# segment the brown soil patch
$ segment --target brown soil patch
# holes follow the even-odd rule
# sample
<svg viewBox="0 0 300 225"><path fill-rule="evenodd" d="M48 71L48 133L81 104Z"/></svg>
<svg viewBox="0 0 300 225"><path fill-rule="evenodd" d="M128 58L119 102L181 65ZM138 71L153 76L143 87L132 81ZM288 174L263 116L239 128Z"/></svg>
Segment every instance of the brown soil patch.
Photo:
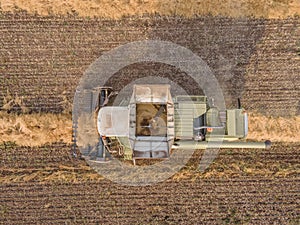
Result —
<svg viewBox="0 0 300 225"><path fill-rule="evenodd" d="M8 11L25 10L30 13L46 16L47 15L65 15L75 13L83 17L94 17L111 18L116 19L125 16L138 16L146 14L156 14L170 16L177 15L187 17L191 17L197 15L205 15L237 17L250 17L279 18L285 18L291 16L299 15L300 9L300 0L221 0L196 0L163 1L155 0L116 0L112 1L108 0L88 0L84 1L74 0L55 0L51 1L47 0L0 0L0 6L3 11Z"/></svg>

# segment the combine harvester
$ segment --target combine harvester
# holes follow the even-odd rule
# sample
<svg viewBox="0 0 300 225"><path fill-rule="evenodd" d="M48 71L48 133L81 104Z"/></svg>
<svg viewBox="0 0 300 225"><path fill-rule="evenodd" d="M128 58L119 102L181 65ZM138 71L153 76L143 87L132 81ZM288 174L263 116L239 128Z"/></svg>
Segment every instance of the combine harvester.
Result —
<svg viewBox="0 0 300 225"><path fill-rule="evenodd" d="M248 121L247 114L243 108L242 109L239 100L238 109L228 109L225 111L220 111L214 105L213 100L208 101L207 96L196 96L182 95L172 97L170 91L170 85L134 85L132 96L125 104L125 106L109 106L110 98L117 94L109 87L99 87L90 92L91 97L89 102L85 102L89 109L91 114L95 114L99 138L99 142L96 146L90 146L84 149L91 161L98 162L104 162L109 161L110 155L116 153L125 160L132 160L134 164L139 159L168 159L172 153L172 149L196 149L217 148L260 148L265 149L270 148L271 144L268 140L264 142L246 142L246 138L248 130Z"/></svg>

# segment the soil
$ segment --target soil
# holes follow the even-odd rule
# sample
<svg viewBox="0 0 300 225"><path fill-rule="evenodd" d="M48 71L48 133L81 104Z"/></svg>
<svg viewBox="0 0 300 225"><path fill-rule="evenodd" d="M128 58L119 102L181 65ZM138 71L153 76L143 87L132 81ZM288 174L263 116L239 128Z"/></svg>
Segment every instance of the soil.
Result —
<svg viewBox="0 0 300 225"><path fill-rule="evenodd" d="M217 159L204 174L200 173L195 170L202 152L196 152L185 168L167 181L150 186L142 187L129 187L110 182L99 175L86 165L85 161L70 157L70 147L62 143L57 143L39 148L35 148L11 146L1 146L0 157L1 162L0 195L0 224L7 224L59 224L63 223L78 224L88 223L92 224L189 224L264 224L295 224L299 223L297 202L299 198L299 152L300 143L290 144L275 143L269 151L256 149L246 150L221 150Z"/></svg>
<svg viewBox="0 0 300 225"><path fill-rule="evenodd" d="M119 20L84 19L75 16L63 17L52 16L48 17L32 16L25 13L13 14L2 14L0 20L1 40L0 56L1 62L0 73L2 77L0 89L0 106L7 111L21 112L37 112L58 113L71 110L75 90L86 69L93 62L104 52L123 44L134 41L149 39L170 41L190 49L207 63L218 80L223 92L227 108L236 107L237 98L241 98L243 107L252 112L258 112L270 116L281 116L285 117L299 115L300 110L299 93L300 81L299 40L300 36L299 27L300 21L298 17L281 20L273 20L242 18L235 19L222 17L201 17L189 19L185 19L178 17L162 17L126 18ZM190 94L203 94L201 88L183 71L168 65L157 63L136 63L122 69L111 77L106 85L111 86L117 91L135 79L150 76L162 76L171 80L186 90Z"/></svg>

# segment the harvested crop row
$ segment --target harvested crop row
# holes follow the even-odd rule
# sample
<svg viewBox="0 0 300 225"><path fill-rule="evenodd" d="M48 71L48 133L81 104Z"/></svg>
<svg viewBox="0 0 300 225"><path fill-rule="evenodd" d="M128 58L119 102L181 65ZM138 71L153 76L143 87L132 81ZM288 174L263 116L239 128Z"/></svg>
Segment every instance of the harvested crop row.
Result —
<svg viewBox="0 0 300 225"><path fill-rule="evenodd" d="M104 179L89 167L84 160L77 159L72 157L71 147L62 143L58 143L47 146L30 148L31 147L5 146L1 146L0 156L1 166L1 183L8 183L36 181L49 183L64 182L81 182L91 180L97 181ZM217 158L204 174L197 172L197 170L203 151L196 151L187 164L179 173L173 176L172 180L195 180L207 178L262 177L289 177L292 179L299 176L299 143L274 143L273 147L269 150L249 149L251 150L235 149L221 149ZM147 166L147 161L139 163Z"/></svg>
<svg viewBox="0 0 300 225"><path fill-rule="evenodd" d="M186 19L178 17L161 17L123 18L119 20L90 19L73 16L64 17L52 16L48 17L34 16L23 13L12 14L2 13L0 20L0 29L2 38L0 52L0 76L4 79L0 79L0 105L4 110L22 112L55 112L70 111L74 93L79 81L87 67L104 52L126 43L139 40L156 39L174 42L191 50L202 58L212 69L222 88L227 107L236 106L236 99L240 97L245 108L268 115L279 116L294 116L299 114L299 80L300 69L299 52L299 34L298 29L300 21L297 17L281 20L252 19L246 18L205 17ZM163 76L176 82L191 94L201 94L201 89L192 82L184 72L170 66L157 63L143 63L131 65L121 70L110 79L107 84L112 86L117 90L129 83L134 79L147 76Z"/></svg>
<svg viewBox="0 0 300 225"><path fill-rule="evenodd" d="M242 177L229 180L225 179L218 179L200 180L196 182L186 181L161 183L148 187L126 187L111 183L106 180L96 182L53 184L45 184L33 182L1 185L0 200L2 215L0 222L7 224L20 224L41 223L54 224L63 223L67 221L73 224L92 223L104 223L111 224L120 223L124 224L141 223L153 224L172 223L180 224L203 223L252 223L256 224L267 223L279 223L283 224L290 223L297 223L297 204L299 179L267 179L262 177L254 179Z"/></svg>

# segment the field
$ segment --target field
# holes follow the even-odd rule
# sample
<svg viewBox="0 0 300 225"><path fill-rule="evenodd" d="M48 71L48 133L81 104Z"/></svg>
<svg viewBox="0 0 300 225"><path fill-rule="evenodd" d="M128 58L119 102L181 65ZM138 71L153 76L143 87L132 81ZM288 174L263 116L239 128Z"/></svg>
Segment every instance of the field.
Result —
<svg viewBox="0 0 300 225"><path fill-rule="evenodd" d="M46 1L0 0L0 108L0 224L300 224L299 198L300 172L299 164L300 132L300 34L299 1L239 1L240 11L232 10L231 2L235 7L238 1L211 1L207 4L190 1L178 1L167 8L157 1L115 1L111 4L105 3L106 8L97 6L97 1L85 1L84 5L76 1L55 1L54 5ZM196 170L203 151L197 150L188 163L181 171L165 181L151 186L139 187L120 186L95 173L82 159L73 157L71 150L71 111L75 89L88 66L102 54L122 44L145 39L152 39L170 41L190 49L207 63L217 78L223 91L227 107L236 107L236 99L241 97L243 105L250 113L250 127L249 139L260 140L271 139L274 143L270 150L247 149L221 149L216 161L202 174ZM117 90L135 79L150 75L168 78L187 90L189 94L202 94L195 82L187 78L186 73L168 65L157 63L137 63L124 68L114 75L107 83ZM222 7L214 9L219 3Z"/></svg>
<svg viewBox="0 0 300 225"><path fill-rule="evenodd" d="M300 106L299 95L299 73L300 69L299 54L299 17L280 20L274 20L242 18L236 19L221 17L202 17L190 19L185 19L178 17L146 17L133 19L129 18L118 20L84 19L75 16L65 17L48 17L32 16L25 13L15 14L4 13L1 17L0 29L2 38L0 51L1 59L0 72L2 76L0 90L0 104L7 110L14 111L59 113L70 108L76 87L85 70L104 52L125 43L147 39L152 39L170 41L190 49L204 60L209 65L222 87L227 107L236 106L237 97L242 98L243 106L250 111L257 111L266 115L279 116L292 116L299 115ZM174 80L191 94L199 94L199 88L190 80L184 78L185 72L164 64L156 63L142 63L128 66L122 69L107 82L116 90L135 79L147 76L163 76Z"/></svg>
<svg viewBox="0 0 300 225"><path fill-rule="evenodd" d="M137 188L126 188L115 186L108 182L88 182L76 184L54 184L46 185L39 183L31 183L13 184L2 187L2 191L7 194L1 198L7 203L2 207L2 214L6 217L2 220L4 224L30 224L34 223L53 224L168 224L197 224L201 223L212 224L295 224L299 223L299 211L296 210L298 203L292 200L298 197L297 182L286 179L270 179L262 178L258 180L234 178L230 180L212 179L194 183L184 181L176 182L168 182L151 187Z"/></svg>
<svg viewBox="0 0 300 225"><path fill-rule="evenodd" d="M129 187L115 184L103 178L88 167L83 160L74 159L69 156L70 147L62 143L57 143L52 145L39 148L35 148L12 146L1 146L0 159L1 163L0 221L4 224L30 224L34 223L53 224L67 223L68 224L98 223L117 224L197 224L201 223L234 224L297 224L299 220L299 164L299 144L285 144L275 143L273 148L269 151L254 150L221 150L220 154L212 166L203 174L196 172L195 167L202 153L197 151L183 170L166 181L152 186L140 187Z"/></svg>

